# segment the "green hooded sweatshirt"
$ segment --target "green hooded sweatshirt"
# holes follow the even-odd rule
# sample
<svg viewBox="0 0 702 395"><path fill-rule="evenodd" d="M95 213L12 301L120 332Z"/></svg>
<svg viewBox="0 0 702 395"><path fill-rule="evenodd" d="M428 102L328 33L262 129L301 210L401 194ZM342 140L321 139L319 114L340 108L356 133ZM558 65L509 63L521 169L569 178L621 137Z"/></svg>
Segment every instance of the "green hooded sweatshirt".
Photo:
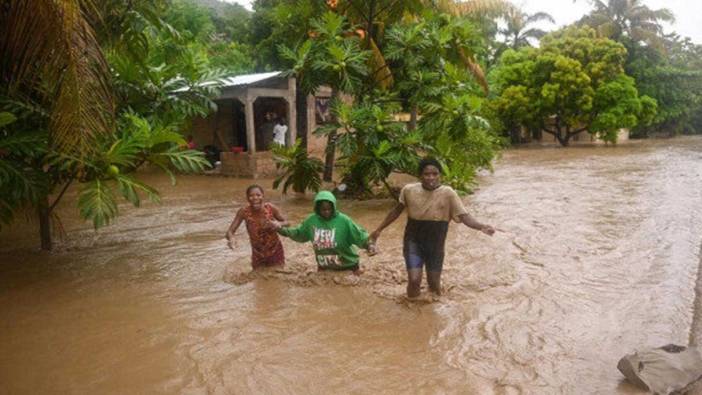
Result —
<svg viewBox="0 0 702 395"><path fill-rule="evenodd" d="M342 270L352 268L358 264L359 258L356 246L367 248L368 232L355 223L346 215L338 211L336 205L336 199L330 191L321 191L316 196L314 202L314 213L309 216L299 225L295 227L283 228L279 229L280 234L298 242L304 242L311 241L318 266L323 269ZM319 206L321 201L329 201L332 205L334 210L331 219L324 219L319 213Z"/></svg>

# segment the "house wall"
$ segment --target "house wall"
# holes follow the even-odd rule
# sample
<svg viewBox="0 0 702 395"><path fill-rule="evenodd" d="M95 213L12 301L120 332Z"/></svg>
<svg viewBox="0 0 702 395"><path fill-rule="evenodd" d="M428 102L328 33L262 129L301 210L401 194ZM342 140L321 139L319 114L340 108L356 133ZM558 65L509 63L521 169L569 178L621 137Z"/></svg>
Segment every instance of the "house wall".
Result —
<svg viewBox="0 0 702 395"><path fill-rule="evenodd" d="M197 117L192 120L191 131L193 138L199 149L207 145L212 145L224 151L228 151L230 145L237 145L235 140L234 131L235 112L234 107L236 103L232 100L217 100L218 111L205 118Z"/></svg>
<svg viewBox="0 0 702 395"><path fill-rule="evenodd" d="M199 148L209 145L214 145L222 151L220 157L221 164L220 173L227 175L256 178L276 175L275 163L271 153L266 151L272 139L272 130L264 130L263 126L273 126L266 119L266 113L275 114L276 117L285 116L288 127L288 144L297 136L296 122L297 114L295 102L296 91L295 78L272 78L268 80L240 86L226 87L222 91L217 101L218 111L205 118L197 118L192 121L192 133L195 141ZM245 147L245 152L230 152L232 147ZM248 147L247 141L256 143L255 147Z"/></svg>
<svg viewBox="0 0 702 395"><path fill-rule="evenodd" d="M226 152L220 154L221 165L220 172L224 175L246 178L259 178L276 176L277 171L271 152L258 152L254 154Z"/></svg>
<svg viewBox="0 0 702 395"><path fill-rule="evenodd" d="M325 137L314 134L314 131L318 126L316 118L317 104L317 98L327 98L330 96L322 96L318 94L307 96L307 135L306 140L308 155L316 158L324 159L326 144L326 139Z"/></svg>
<svg viewBox="0 0 702 395"><path fill-rule="evenodd" d="M328 87L321 87L312 95L307 95L307 150L309 155L322 159L324 159L327 145L327 137L314 134L314 131L321 125L320 106L321 100L327 103L331 98L332 90ZM341 95L341 100L347 103L353 103L353 97L349 95Z"/></svg>

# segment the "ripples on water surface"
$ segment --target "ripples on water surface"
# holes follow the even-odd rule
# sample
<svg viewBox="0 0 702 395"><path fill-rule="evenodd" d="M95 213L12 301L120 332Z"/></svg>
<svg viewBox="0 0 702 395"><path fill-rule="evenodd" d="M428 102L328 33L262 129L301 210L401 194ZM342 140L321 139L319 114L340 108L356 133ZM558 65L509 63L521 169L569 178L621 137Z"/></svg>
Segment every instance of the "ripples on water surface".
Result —
<svg viewBox="0 0 702 395"><path fill-rule="evenodd" d="M161 177L146 176L164 192L163 205L133 209L123 205L117 223L96 233L75 220L75 207L65 201L62 212L68 234L56 254L38 254L30 228L6 230L0 242L0 393L277 393L382 392L536 394L640 393L622 381L615 364L620 357L638 348L700 339L701 333L690 333L702 234L702 138L684 138L675 140L638 142L623 146L510 150L497 164L495 173L482 177L480 189L464 201L477 218L509 231L490 238L454 224L450 230L444 276L445 295L438 302L410 304L404 301L404 271L401 256L402 219L383 233L380 256L362 258L367 271L361 278L314 274L310 248L284 239L289 269L252 278L241 275L249 269L245 232L239 235L241 249L231 253L221 238L242 198L247 181L212 177L183 177L174 189ZM373 229L392 205L389 201L341 202L341 208L366 227ZM297 223L309 212L311 200L283 199L272 191L269 196Z"/></svg>

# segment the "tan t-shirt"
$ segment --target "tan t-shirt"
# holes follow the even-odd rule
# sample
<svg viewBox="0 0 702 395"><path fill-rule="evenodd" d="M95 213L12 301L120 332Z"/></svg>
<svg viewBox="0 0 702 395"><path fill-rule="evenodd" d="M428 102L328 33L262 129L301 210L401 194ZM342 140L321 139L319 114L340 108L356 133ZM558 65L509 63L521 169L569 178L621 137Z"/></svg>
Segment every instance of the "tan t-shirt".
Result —
<svg viewBox="0 0 702 395"><path fill-rule="evenodd" d="M452 218L455 222L459 222L459 216L468 213L457 193L451 187L443 185L431 191L425 190L419 182L406 185L402 189L400 193L399 202L407 207L409 218L417 220L444 221L450 221Z"/></svg>

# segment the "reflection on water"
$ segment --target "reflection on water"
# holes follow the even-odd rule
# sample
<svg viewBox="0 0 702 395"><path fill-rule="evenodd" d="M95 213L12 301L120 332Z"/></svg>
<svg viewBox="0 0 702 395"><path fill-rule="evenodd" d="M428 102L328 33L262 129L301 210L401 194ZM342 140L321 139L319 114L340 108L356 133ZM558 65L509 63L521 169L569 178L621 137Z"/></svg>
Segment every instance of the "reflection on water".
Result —
<svg viewBox="0 0 702 395"><path fill-rule="evenodd" d="M310 247L284 240L288 264L284 271L250 275L245 232L238 235L241 249L228 251L222 237L236 209L244 203L243 190L249 181L211 177L183 177L174 189L159 175L144 176L164 192L163 204L134 209L124 205L117 223L96 233L76 219L70 196L61 208L67 235L56 254L38 253L32 227L22 225L0 235L0 393L266 393L393 392L503 394L522 393L640 393L622 380L616 369L617 359L635 349L673 342L683 344L702 335L691 332L702 229L702 138L639 142L617 147L511 150L497 163L495 173L482 176L480 190L464 200L476 217L507 231L491 238L455 224L449 232L444 278L445 294L438 302L408 303L403 299L405 280L401 253L402 219L388 229L380 241L381 254L372 258L361 255L367 273L360 277L315 272ZM368 228L373 228L392 205L390 201L341 202L341 209ZM270 190L269 197L297 223L310 211L311 199L282 198Z"/></svg>

